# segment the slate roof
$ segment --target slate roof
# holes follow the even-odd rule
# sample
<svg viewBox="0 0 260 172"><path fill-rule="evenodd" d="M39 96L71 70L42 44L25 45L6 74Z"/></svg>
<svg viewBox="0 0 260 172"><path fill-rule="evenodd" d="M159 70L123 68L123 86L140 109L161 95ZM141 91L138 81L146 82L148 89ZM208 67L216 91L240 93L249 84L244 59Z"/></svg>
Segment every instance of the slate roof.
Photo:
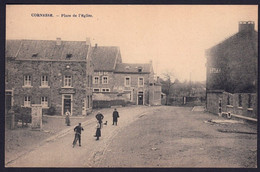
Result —
<svg viewBox="0 0 260 172"><path fill-rule="evenodd" d="M6 43L6 57L14 57L17 59L44 59L63 60L68 59L67 57L68 55L71 56L69 59L74 60L85 60L87 56L88 48L88 47L85 41L61 41L61 45L56 45L56 40L7 40Z"/></svg>
<svg viewBox="0 0 260 172"><path fill-rule="evenodd" d="M121 62L121 57L120 52L118 47L112 46L98 46L96 47L92 47L92 50L91 55L92 61L94 65L94 70L97 71L113 71L115 68L115 64L117 60L119 57Z"/></svg>
<svg viewBox="0 0 260 172"><path fill-rule="evenodd" d="M138 63L139 64L125 63L120 63L116 65L115 73L116 72L121 73L150 73L151 71L151 64L149 63L140 64ZM138 69L139 68L143 69L142 70L142 72L139 72Z"/></svg>

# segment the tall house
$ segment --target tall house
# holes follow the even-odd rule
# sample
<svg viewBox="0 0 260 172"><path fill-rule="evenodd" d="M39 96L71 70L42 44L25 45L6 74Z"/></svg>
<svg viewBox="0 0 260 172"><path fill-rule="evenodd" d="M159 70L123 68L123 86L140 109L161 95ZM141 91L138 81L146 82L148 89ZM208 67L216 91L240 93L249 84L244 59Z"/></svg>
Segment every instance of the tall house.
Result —
<svg viewBox="0 0 260 172"><path fill-rule="evenodd" d="M206 84L207 94L207 109L214 113L219 113L222 111L230 111L241 115L256 116L256 92L257 88L258 50L258 32L254 30L255 24L253 21L239 21L238 33L235 34L227 39L216 45L206 51L207 63L207 80Z"/></svg>
<svg viewBox="0 0 260 172"><path fill-rule="evenodd" d="M6 81L5 89L6 95L6 110L8 111L12 106L16 105L24 107L31 107L32 104L41 104L45 114L50 107L55 107L57 115L63 115L68 109L71 113L71 115L84 115L92 109L92 85L93 65L91 59L91 47L89 39L86 41L63 41L59 38L56 40L6 40L6 73L5 77Z"/></svg>

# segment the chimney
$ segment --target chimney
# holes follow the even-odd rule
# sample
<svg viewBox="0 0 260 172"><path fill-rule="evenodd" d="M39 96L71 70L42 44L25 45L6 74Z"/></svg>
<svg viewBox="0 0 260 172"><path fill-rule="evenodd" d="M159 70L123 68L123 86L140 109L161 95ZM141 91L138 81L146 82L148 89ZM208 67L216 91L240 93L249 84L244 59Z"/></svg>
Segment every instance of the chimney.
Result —
<svg viewBox="0 0 260 172"><path fill-rule="evenodd" d="M61 45L61 38L56 38L56 45Z"/></svg>
<svg viewBox="0 0 260 172"><path fill-rule="evenodd" d="M239 24L239 32L250 32L254 31L255 24L254 21L240 21Z"/></svg>
<svg viewBox="0 0 260 172"><path fill-rule="evenodd" d="M98 45L98 44L96 42L95 47L96 49Z"/></svg>

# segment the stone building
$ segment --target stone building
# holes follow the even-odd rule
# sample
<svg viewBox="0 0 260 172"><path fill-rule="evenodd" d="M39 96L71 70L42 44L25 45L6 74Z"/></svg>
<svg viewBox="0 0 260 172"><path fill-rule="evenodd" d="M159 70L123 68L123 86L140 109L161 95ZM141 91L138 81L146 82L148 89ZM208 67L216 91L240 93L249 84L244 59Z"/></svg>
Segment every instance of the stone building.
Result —
<svg viewBox="0 0 260 172"><path fill-rule="evenodd" d="M258 32L254 31L255 24L251 21L243 21L239 23L239 31L229 38L211 48L206 51L207 61L207 74L206 91L207 101L206 106L207 110L213 113L229 112L246 116L255 117L257 116L257 107L256 103L257 99L256 94L257 90L258 48Z"/></svg>
<svg viewBox="0 0 260 172"><path fill-rule="evenodd" d="M91 54L91 46L89 40L85 41L63 41L59 38L55 40L6 40L6 83L5 87L6 97L6 110L9 110L11 106L18 105L18 106L31 107L32 104L41 104L43 108L44 114L51 107L55 107L57 115L63 115L67 109L70 111L72 115L85 115L92 107L92 85L93 65L90 58Z"/></svg>
<svg viewBox="0 0 260 172"><path fill-rule="evenodd" d="M96 45L93 49L91 59L93 59L94 66L93 85L93 100L99 101L103 101L122 100L126 102L130 102L131 104L142 105L148 104L153 105L159 105L161 101L161 86L155 82L154 78L154 74L151 62L144 64L138 64L122 63L122 60L120 50L118 47L105 47Z"/></svg>

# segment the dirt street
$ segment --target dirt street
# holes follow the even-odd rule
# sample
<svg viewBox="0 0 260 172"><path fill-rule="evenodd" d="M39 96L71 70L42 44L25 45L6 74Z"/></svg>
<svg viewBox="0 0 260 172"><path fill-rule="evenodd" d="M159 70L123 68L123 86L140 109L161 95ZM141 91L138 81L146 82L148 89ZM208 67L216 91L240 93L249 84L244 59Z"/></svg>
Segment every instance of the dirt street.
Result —
<svg viewBox="0 0 260 172"><path fill-rule="evenodd" d="M134 107L118 108L120 115L118 126L112 126L112 109L103 110L104 121L108 121L108 125L103 127L101 140L95 141L94 135L95 131L95 121L94 117L83 125L85 130L82 134L82 147L77 146L72 149L72 143L74 135L73 131L62 137L56 139L41 146L24 156L6 165L6 167L251 167L255 168L257 163L256 159L257 155L257 144L256 125L250 125L246 123L219 123L208 121L212 119L225 119L217 116L199 111L192 111L192 108L159 106L153 107L138 106Z"/></svg>

